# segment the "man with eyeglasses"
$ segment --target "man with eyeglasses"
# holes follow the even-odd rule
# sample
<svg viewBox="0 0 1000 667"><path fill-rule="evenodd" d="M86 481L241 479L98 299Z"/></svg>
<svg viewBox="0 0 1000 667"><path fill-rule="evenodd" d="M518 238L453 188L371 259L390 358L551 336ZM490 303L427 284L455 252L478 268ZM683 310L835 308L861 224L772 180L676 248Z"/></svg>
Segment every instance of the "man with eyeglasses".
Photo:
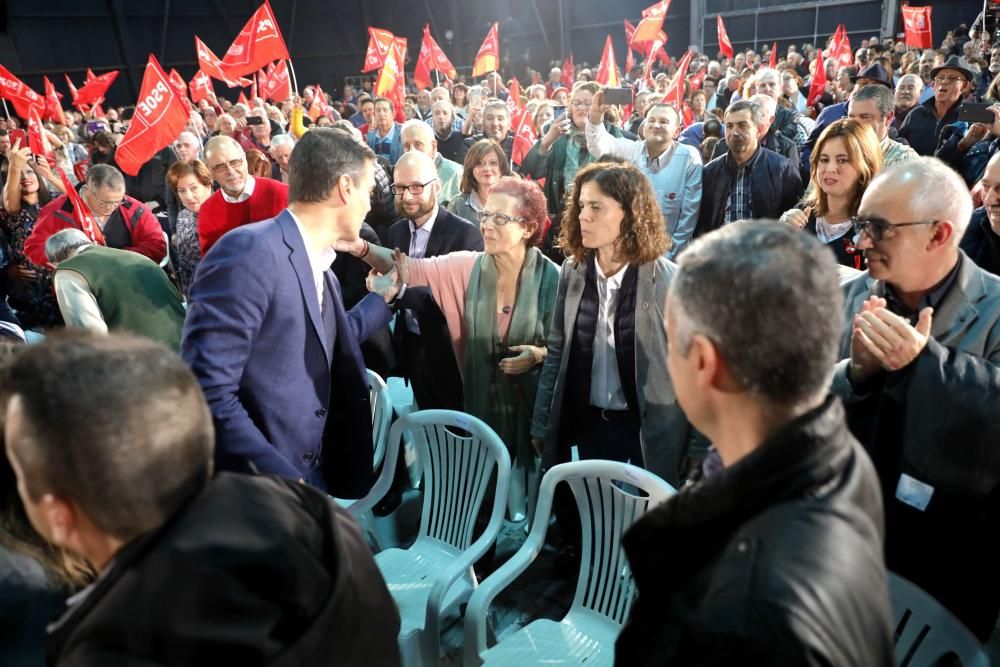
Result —
<svg viewBox="0 0 1000 667"><path fill-rule="evenodd" d="M48 266L45 250L45 242L57 232L69 228L81 228L80 218L90 215L98 228L91 231L84 230L92 240L101 245L139 253L159 264L166 254L166 243L161 225L147 207L133 197L127 195L123 175L115 167L108 165L92 165L88 172L86 182L80 190L80 197L88 212L74 212L72 201L65 195L55 198L40 211L36 223L24 245L24 253L30 261L40 266Z"/></svg>
<svg viewBox="0 0 1000 667"><path fill-rule="evenodd" d="M1000 446L1000 279L977 266L958 248L972 211L972 198L959 176L936 158L917 157L883 170L866 189L854 221L857 248L863 252L869 269L845 283L845 326L832 389L845 401L850 428L870 453L880 477L886 516L886 566L934 596L983 641L993 632L1000 604Z"/></svg>
<svg viewBox="0 0 1000 667"><path fill-rule="evenodd" d="M460 251L483 251L483 238L478 225L457 216L438 204L441 182L432 160L424 153L412 150L403 154L395 168L393 189L397 210L403 217L388 229L387 247L403 249L410 258L429 258ZM411 382L416 402L420 409L463 409L462 382L445 319L428 287L403 287L397 301L404 309L404 322L397 322L394 333L394 345L400 373Z"/></svg>
<svg viewBox="0 0 1000 667"><path fill-rule="evenodd" d="M214 243L228 231L246 224L273 218L287 206L288 186L280 181L249 175L244 149L233 138L220 135L209 140L204 149L205 162L220 188L203 203L199 213L198 227L202 256L206 255Z"/></svg>
<svg viewBox="0 0 1000 667"><path fill-rule="evenodd" d="M912 109L899 129L899 137L906 140L917 153L924 156L933 155L939 145L942 129L958 121L958 109L964 97L969 93L975 77L972 71L961 65L957 56L952 56L941 66L934 68L931 72L933 96L926 101Z"/></svg>

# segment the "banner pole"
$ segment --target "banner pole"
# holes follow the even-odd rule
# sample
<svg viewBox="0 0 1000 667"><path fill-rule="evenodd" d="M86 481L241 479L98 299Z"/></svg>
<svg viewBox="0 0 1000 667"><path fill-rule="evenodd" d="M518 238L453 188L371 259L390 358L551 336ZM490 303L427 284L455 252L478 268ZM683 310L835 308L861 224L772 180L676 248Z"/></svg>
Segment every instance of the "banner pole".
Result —
<svg viewBox="0 0 1000 667"><path fill-rule="evenodd" d="M2 99L3 105L4 113L9 125L10 121L10 116L9 112L5 98L0 98L1 101Z"/></svg>
<svg viewBox="0 0 1000 667"><path fill-rule="evenodd" d="M293 90L293 96L298 97L299 93L297 85L297 80L292 62L290 58L287 61L286 60L291 77L292 84Z"/></svg>

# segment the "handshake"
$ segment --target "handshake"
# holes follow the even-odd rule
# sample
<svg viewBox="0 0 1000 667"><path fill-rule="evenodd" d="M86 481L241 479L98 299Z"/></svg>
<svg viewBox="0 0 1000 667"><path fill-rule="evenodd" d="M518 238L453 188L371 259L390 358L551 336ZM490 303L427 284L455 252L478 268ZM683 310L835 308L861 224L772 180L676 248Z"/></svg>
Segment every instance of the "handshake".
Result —
<svg viewBox="0 0 1000 667"><path fill-rule="evenodd" d="M398 249L392 250L377 245L373 245L362 239L357 238L352 240L341 240L335 243L334 248L337 252L345 252L364 261L373 268L366 279L366 285L369 291L376 293L383 297L387 303L391 303L403 287L408 281L408 257Z"/></svg>

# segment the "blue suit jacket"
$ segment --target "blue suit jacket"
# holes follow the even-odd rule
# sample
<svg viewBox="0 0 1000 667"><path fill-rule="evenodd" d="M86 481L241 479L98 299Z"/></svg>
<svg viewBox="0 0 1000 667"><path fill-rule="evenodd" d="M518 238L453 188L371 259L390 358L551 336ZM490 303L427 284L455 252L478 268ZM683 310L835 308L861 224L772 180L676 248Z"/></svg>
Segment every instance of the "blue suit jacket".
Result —
<svg viewBox="0 0 1000 667"><path fill-rule="evenodd" d="M193 370L209 403L216 429L216 465L221 469L248 471L250 462L259 471L295 479L322 477L331 493L344 498L361 497L373 482L371 424L367 380L359 343L390 322L392 312L381 297L370 293L349 312L345 312L337 279L327 270L325 288L334 317L323 320L304 241L287 209L275 218L237 228L219 240L201 262L191 289L181 353Z"/></svg>

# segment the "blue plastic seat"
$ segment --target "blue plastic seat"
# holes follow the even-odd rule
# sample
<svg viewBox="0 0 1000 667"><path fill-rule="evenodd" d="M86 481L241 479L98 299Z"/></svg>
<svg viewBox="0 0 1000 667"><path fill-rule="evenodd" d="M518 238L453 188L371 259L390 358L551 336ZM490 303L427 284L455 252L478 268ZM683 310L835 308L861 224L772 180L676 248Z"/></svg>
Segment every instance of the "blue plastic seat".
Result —
<svg viewBox="0 0 1000 667"><path fill-rule="evenodd" d="M894 573L888 572L888 579L895 626L895 656L897 667L930 667L937 664L939 659L950 653L954 654L963 667L989 667L990 661L976 637L956 618L934 598L918 586Z"/></svg>
<svg viewBox="0 0 1000 667"><path fill-rule="evenodd" d="M465 645L464 662L467 667L483 665L512 665L516 666L564 664L613 665L614 643L629 612L636 590L621 543L622 534L639 516L674 493L674 489L660 478L635 466L611 461L588 460L558 465L549 470L542 479L532 527L525 543L507 562L481 583L470 599L465 616ZM563 480L568 483L576 500L582 524L581 565L574 600L568 613L561 621L535 620L491 648L487 647L487 611L494 598L518 577L535 559L541 550L549 523L555 486Z"/></svg>
<svg viewBox="0 0 1000 667"><path fill-rule="evenodd" d="M372 422L372 431L374 455L373 462L373 469L377 470L384 457L393 414L393 404L385 381L374 371L367 369ZM358 500L335 498L336 502L342 507L347 508L354 504ZM370 515L364 520L371 520Z"/></svg>
<svg viewBox="0 0 1000 667"><path fill-rule="evenodd" d="M506 447L497 434L481 420L463 413L443 410L417 411L397 420L391 428L382 472L371 492L347 510L356 516L362 516L384 497L391 484L404 431L412 438L423 473L423 503L418 538L408 549L388 549L376 554L376 562L400 610L401 622L399 641L404 665L437 665L440 661L440 619L457 610L459 604L467 599L475 585L472 565L487 552L499 533L509 486L510 460ZM488 523L480 536L472 542L479 512L494 472L497 484Z"/></svg>

